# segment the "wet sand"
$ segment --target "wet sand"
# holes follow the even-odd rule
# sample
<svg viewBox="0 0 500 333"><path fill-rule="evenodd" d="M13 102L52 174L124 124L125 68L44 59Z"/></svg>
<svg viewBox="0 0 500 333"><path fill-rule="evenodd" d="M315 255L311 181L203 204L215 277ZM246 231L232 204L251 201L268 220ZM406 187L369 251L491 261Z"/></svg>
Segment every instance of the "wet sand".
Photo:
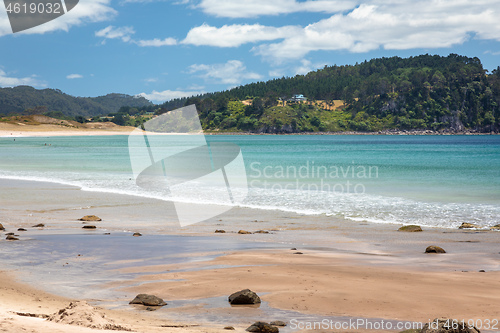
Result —
<svg viewBox="0 0 500 333"><path fill-rule="evenodd" d="M403 233L395 231L401 225L379 224L348 221L325 216L304 216L283 212L236 208L216 218L184 228L178 227L171 204L163 201L105 193L85 192L73 187L48 183L0 180L0 221L6 229L20 235L20 241L11 242L0 240L2 268L18 281L29 283L30 287L12 281L4 282L0 294L1 306L0 325L38 325L41 319L15 316L7 311L40 311L50 313L67 305L69 298L82 298L114 310L109 313L125 323L131 318L119 317L120 313L128 314L144 325L139 332L158 329L158 323L177 321L221 331L223 326L230 325L241 331L257 319L290 321L295 318L306 320L361 318L426 322L437 317L449 317L468 320L500 318L500 294L496 292L500 286L500 249L498 245L499 232L426 228L420 233ZM226 301L227 294L247 287L260 294L264 303L258 308L231 308ZM165 299L169 305L151 313L127 304L137 293L153 293ZM104 219L93 231L84 230L78 218L94 213ZM449 252L441 255L424 254L427 245L439 245ZM269 230L269 234L237 234L242 229L250 231ZM56 328L37 328L36 332L57 332ZM45 297L39 306L34 300L35 294ZM45 223L45 228L32 228L36 223ZM214 234L214 229L225 229L225 234ZM132 232L140 232L145 236L132 238ZM27 228L26 232L16 231L19 227Z"/></svg>

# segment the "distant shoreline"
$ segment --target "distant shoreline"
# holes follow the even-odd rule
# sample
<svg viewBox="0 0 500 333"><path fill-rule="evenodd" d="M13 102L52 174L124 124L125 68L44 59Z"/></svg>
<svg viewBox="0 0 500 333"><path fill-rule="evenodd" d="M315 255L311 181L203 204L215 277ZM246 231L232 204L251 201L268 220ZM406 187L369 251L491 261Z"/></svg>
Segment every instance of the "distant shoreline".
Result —
<svg viewBox="0 0 500 333"><path fill-rule="evenodd" d="M123 135L129 135L137 128L128 126L118 126L108 129L88 129L64 127L57 125L48 124L34 125L26 125L4 124L0 123L0 138L35 137L70 136L100 136ZM388 131L368 132L347 131L345 132L310 132L288 133L266 133L244 132L229 132L207 131L204 132L205 135L387 135L391 136L400 135L411 135L415 136L432 135L498 135L499 133L492 132L488 133L482 133L470 131L456 132L444 132L425 130L386 130ZM169 134L174 135L179 133L160 133L167 136Z"/></svg>

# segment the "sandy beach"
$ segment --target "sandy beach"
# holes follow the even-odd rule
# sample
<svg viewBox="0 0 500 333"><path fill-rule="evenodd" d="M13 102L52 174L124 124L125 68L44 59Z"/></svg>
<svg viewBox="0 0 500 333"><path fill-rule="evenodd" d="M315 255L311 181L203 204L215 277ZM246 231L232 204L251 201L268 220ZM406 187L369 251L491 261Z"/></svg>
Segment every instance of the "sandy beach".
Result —
<svg viewBox="0 0 500 333"><path fill-rule="evenodd" d="M437 317L483 320L499 318L500 295L496 291L500 286L498 232L490 231L425 228L421 233L402 233L397 231L399 225L344 221L325 216L304 216L283 212L236 208L216 218L181 229L165 214L159 219L157 210L170 211L164 202L130 196L83 191L75 187L47 183L1 180L2 195L1 222L7 230L19 234L20 241L0 241L3 250L0 327L7 331L54 332L90 332L95 330L15 314L19 312L50 315L66 307L73 300L82 299L107 309L97 310L115 323L139 332L173 332L223 331L224 326L232 326L242 332L255 320L303 321L384 320L393 322L427 322ZM231 307L227 302L228 294L248 287L262 296L261 308ZM153 294L163 298L169 305L152 312L127 304L138 293ZM82 230L82 222L76 219L93 213L103 219L93 231ZM427 245L441 245L448 253L439 255L423 253ZM242 229L251 231L268 230L269 234L237 234ZM327 219L332 226L328 229L317 230ZM39 198L47 196L53 198L51 206ZM45 228L32 228L36 223L45 223ZM227 233L215 234L214 229L224 229ZM132 237L132 232L141 232L143 237ZM341 331L371 331L362 328ZM292 331L291 325L282 332Z"/></svg>

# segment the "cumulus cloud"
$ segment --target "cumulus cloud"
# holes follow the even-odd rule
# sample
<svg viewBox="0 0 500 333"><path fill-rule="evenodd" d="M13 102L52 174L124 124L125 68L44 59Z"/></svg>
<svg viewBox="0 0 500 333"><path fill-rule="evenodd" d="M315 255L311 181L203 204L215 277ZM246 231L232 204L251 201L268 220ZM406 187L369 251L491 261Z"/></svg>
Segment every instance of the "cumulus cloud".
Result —
<svg viewBox="0 0 500 333"><path fill-rule="evenodd" d="M68 31L73 26L79 26L91 22L100 22L112 19L117 15L117 11L110 7L111 0L87 0L85 1L81 1L70 11L58 18L36 27L19 32L19 34L42 34L59 30ZM12 33L6 12L0 10L0 36Z"/></svg>
<svg viewBox="0 0 500 333"><path fill-rule="evenodd" d="M247 43L252 43L266 41L270 41L291 36L295 33L300 33L301 28L297 26L271 27L258 24L249 25L243 24L225 25L219 28L204 24L190 30L185 39L181 42L184 44L200 45L221 47L237 47Z"/></svg>
<svg viewBox="0 0 500 333"><path fill-rule="evenodd" d="M104 44L106 39L120 39L126 43L132 43L136 44L141 47L157 47L169 45L177 45L177 40L173 38L166 38L162 40L157 38L150 40L136 40L132 39L132 35L134 35L135 31L133 27L123 26L125 27L115 27L111 25L103 29L95 32L96 37L104 37Z"/></svg>
<svg viewBox="0 0 500 333"><path fill-rule="evenodd" d="M294 0L265 1L261 0L236 1L224 0L202 0L198 7L208 14L227 17L252 17L265 14L274 15L296 12L320 11L334 15L305 26L267 26L260 24L236 24L217 27L205 24L191 29L182 43L187 44L220 47L238 47L244 44L254 43L253 52L268 60L278 63L288 60L299 60L304 58L308 53L321 50L330 51L340 50L358 53L371 51L382 48L389 50L401 50L423 48L445 48L461 44L472 38L479 39L487 39L500 41L500 2L491 0L479 0L472 2L464 0L424 0L418 1L408 0L392 1L372 0L342 1L312 0L299 2Z"/></svg>
<svg viewBox="0 0 500 333"><path fill-rule="evenodd" d="M273 15L288 14L298 12L313 12L336 13L351 9L357 5L358 1L350 0L310 0L306 1L286 0L247 0L243 1L225 0L202 0L197 7L207 14L220 17L239 18L245 18L256 17L266 15Z"/></svg>
<svg viewBox="0 0 500 333"><path fill-rule="evenodd" d="M22 85L28 85L30 86L42 88L47 86L48 85L44 82L37 79L36 75L34 75L27 77L20 78L9 76L4 70L0 69L0 87L12 87Z"/></svg>
<svg viewBox="0 0 500 333"><path fill-rule="evenodd" d="M494 2L480 1L474 4L463 1L437 1L428 0L419 2L407 1L385 4L375 0L370 4L364 4L347 14L336 14L331 17L309 25L303 28L300 33L289 36L280 42L267 45L260 45L254 48L255 52L265 57L277 60L296 59L302 58L311 51L324 50L347 50L351 52L366 52L380 48L399 50L421 48L442 48L460 44L471 38L471 32L477 39L495 39L500 41L500 21L496 18L500 17L500 3Z"/></svg>
<svg viewBox="0 0 500 333"><path fill-rule="evenodd" d="M78 79L83 78L83 76L79 74L69 74L71 75L67 75L66 78L69 79Z"/></svg>
<svg viewBox="0 0 500 333"><path fill-rule="evenodd" d="M257 80L263 78L259 74L252 72L248 72L245 65L241 61L235 60L230 60L223 64L213 64L209 65L203 64L194 64L189 67L189 73L193 74L196 73L201 77L208 81L213 81L214 83L235 85L240 83L244 80Z"/></svg>
<svg viewBox="0 0 500 333"><path fill-rule="evenodd" d="M170 90L158 91L154 90L150 93L141 93L137 96L141 96L155 103L160 103L177 98L188 97L205 93L204 91L199 91L189 90L185 91L179 90Z"/></svg>

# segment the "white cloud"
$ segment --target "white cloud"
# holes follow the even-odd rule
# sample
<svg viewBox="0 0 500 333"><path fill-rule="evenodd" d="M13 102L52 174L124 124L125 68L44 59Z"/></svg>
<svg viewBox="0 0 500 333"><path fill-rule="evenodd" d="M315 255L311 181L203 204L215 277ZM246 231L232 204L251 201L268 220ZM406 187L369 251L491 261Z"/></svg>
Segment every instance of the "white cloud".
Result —
<svg viewBox="0 0 500 333"><path fill-rule="evenodd" d="M106 39L120 39L124 42L127 42L131 41L131 37L135 32L135 30L131 27L119 27L117 28L111 25L101 30L95 32L95 36L98 37L102 37Z"/></svg>
<svg viewBox="0 0 500 333"><path fill-rule="evenodd" d="M347 14L337 14L328 18L304 27L299 33L289 36L280 42L254 47L254 52L277 62L289 59L301 59L311 51L324 50L347 50L351 52L368 52L379 48L399 50L421 48L444 48L463 43L471 37L471 32L477 39L494 39L500 41L500 4L496 1L480 1L473 3L462 1L437 0L386 2L374 0L364 4Z"/></svg>
<svg viewBox="0 0 500 333"><path fill-rule="evenodd" d="M69 74L71 75L67 75L66 78L69 79L78 79L83 78L83 76L79 74Z"/></svg>
<svg viewBox="0 0 500 333"><path fill-rule="evenodd" d="M73 26L79 26L91 22L99 22L109 20L117 15L117 11L110 7L111 0L84 0L86 1L81 1L71 10L58 18L36 27L20 32L18 34L42 34L59 30L68 31ZM0 13L0 36L12 33L6 12L2 10Z"/></svg>
<svg viewBox="0 0 500 333"><path fill-rule="evenodd" d="M166 46L171 45L175 45L177 44L177 40L173 38L166 38L162 40L156 38L152 40L141 40L135 41L133 42L142 47L146 47L150 46L155 47Z"/></svg>
<svg viewBox="0 0 500 333"><path fill-rule="evenodd" d="M158 78L149 78L142 80L146 82L149 83L155 83L159 81Z"/></svg>
<svg viewBox="0 0 500 333"><path fill-rule="evenodd" d="M271 27L258 24L249 25L245 24L225 25L219 28L205 24L191 29L182 43L200 46L201 45L221 47L237 47L246 43L252 43L264 41L270 41L291 36L296 33L300 33L301 28L297 26Z"/></svg>
<svg viewBox="0 0 500 333"><path fill-rule="evenodd" d="M286 0L247 0L243 1L227 0L202 0L197 7L200 8L207 14L219 17L240 18L245 18L256 17L264 15L276 15L293 13L298 12L314 12L335 13L340 12L354 8L359 1L349 0L310 0L306 1Z"/></svg>
<svg viewBox="0 0 500 333"><path fill-rule="evenodd" d="M4 70L0 69L0 87L12 87L22 85L28 85L30 86L42 88L47 86L48 85L44 82L37 79L36 75L33 75L28 77L20 78L9 76L8 75Z"/></svg>
<svg viewBox="0 0 500 333"><path fill-rule="evenodd" d="M177 45L177 40L173 38L166 38L162 40L157 38L150 40L136 40L132 39L132 35L134 35L135 31L133 27L129 26L119 27L115 27L111 25L103 29L95 32L95 37L101 37L105 38L103 45L106 39L116 39L120 39L126 43L132 43L136 44L141 47L157 47L169 45Z"/></svg>
<svg viewBox="0 0 500 333"><path fill-rule="evenodd" d="M160 103L177 98L188 97L205 93L204 91L198 91L190 90L186 91L178 90L167 90L159 92L154 89L150 94L142 93L138 94L138 96L141 96L155 103Z"/></svg>
<svg viewBox="0 0 500 333"><path fill-rule="evenodd" d="M194 64L189 67L189 73L202 73L198 75L208 81L214 81L215 83L236 85L247 79L252 80L257 80L263 78L259 74L247 71L245 65L241 61L235 60L230 60L223 64L214 64L210 65L202 64Z"/></svg>
<svg viewBox="0 0 500 333"><path fill-rule="evenodd" d="M186 44L220 47L237 47L249 43L257 43L253 52L272 62L279 63L288 60L301 60L309 53L322 50L327 51L345 50L351 52L369 52L377 49L400 50L423 48L446 48L461 44L470 39L489 39L500 41L500 2L495 0L479 0L472 2L465 0L403 0L397 1L369 0L343 1L311 0L299 2L295 0L250 0L244 1L222 0L202 0L198 7L208 14L227 17L252 17L260 15L275 15L293 12L319 12L334 13L334 15L303 27L299 26L267 26L260 24L235 24L216 27L205 24L191 29L181 43Z"/></svg>
<svg viewBox="0 0 500 333"><path fill-rule="evenodd" d="M295 68L295 75L303 75L315 70L323 67L327 64L323 63L313 63L310 61L306 59L302 59L301 61L301 65Z"/></svg>

